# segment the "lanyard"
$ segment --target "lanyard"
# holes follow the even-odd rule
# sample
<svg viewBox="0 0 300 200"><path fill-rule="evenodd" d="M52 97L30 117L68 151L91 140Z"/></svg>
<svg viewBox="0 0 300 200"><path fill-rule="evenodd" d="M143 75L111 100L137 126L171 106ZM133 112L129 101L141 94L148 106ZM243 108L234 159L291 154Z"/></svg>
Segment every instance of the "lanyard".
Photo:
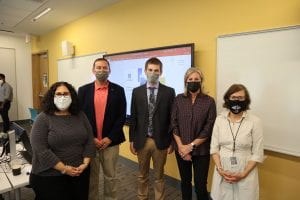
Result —
<svg viewBox="0 0 300 200"><path fill-rule="evenodd" d="M233 154L235 152L236 144L236 140L239 130L244 119L244 117L243 117L236 132L235 136L234 136L230 123L229 118L228 121L229 125L233 140Z"/></svg>

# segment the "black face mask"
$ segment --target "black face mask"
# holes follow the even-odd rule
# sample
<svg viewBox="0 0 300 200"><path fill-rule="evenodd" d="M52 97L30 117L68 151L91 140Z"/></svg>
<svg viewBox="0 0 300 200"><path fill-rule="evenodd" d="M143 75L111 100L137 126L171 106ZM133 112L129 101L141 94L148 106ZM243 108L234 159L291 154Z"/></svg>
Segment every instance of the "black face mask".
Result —
<svg viewBox="0 0 300 200"><path fill-rule="evenodd" d="M246 100L242 101L236 100L228 100L228 106L231 112L235 114L237 114L241 113L241 112L246 110L247 106L247 102Z"/></svg>
<svg viewBox="0 0 300 200"><path fill-rule="evenodd" d="M199 89L201 84L199 83L201 82L187 82L187 90L194 93L195 92Z"/></svg>

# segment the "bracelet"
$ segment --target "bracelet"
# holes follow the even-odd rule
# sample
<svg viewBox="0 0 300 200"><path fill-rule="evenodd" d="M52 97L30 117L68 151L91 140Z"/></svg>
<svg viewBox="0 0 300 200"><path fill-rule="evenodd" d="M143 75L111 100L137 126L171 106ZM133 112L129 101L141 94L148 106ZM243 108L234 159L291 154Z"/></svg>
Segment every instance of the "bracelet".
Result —
<svg viewBox="0 0 300 200"><path fill-rule="evenodd" d="M220 170L223 170L223 168L219 166L216 166L217 171L220 172Z"/></svg>
<svg viewBox="0 0 300 200"><path fill-rule="evenodd" d="M191 151L193 151L196 147L196 145L192 142L190 143L192 147Z"/></svg>
<svg viewBox="0 0 300 200"><path fill-rule="evenodd" d="M61 174L65 174L67 170L67 168L70 166L67 165L66 164L64 168L61 172Z"/></svg>

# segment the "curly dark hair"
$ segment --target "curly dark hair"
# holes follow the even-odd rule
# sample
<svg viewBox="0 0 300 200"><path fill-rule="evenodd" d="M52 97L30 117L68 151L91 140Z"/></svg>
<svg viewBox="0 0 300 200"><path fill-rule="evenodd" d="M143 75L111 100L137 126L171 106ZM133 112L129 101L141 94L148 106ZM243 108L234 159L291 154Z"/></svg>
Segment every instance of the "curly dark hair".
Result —
<svg viewBox="0 0 300 200"><path fill-rule="evenodd" d="M55 113L53 112L59 111L55 105L54 102L54 98L56 89L60 86L64 86L67 87L71 95L72 102L68 110L72 115L76 115L79 113L80 109L77 93L72 85L66 82L55 82L50 88L45 95L42 101L42 110L47 114L53 115Z"/></svg>

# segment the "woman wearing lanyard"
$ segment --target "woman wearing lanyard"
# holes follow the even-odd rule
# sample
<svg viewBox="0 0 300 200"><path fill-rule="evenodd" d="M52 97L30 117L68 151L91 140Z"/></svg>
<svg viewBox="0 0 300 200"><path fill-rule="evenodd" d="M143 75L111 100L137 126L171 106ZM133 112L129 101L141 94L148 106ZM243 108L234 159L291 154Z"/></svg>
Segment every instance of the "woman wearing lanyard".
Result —
<svg viewBox="0 0 300 200"><path fill-rule="evenodd" d="M250 97L246 87L240 84L233 84L227 91L224 96L224 102L223 106L228 110L221 113L217 118L215 122L212 137L210 152L212 155L215 165L211 194L212 200L259 200L259 188L257 167L257 163L261 163L263 160L263 137L261 120L254 115L247 112L250 104Z"/></svg>

